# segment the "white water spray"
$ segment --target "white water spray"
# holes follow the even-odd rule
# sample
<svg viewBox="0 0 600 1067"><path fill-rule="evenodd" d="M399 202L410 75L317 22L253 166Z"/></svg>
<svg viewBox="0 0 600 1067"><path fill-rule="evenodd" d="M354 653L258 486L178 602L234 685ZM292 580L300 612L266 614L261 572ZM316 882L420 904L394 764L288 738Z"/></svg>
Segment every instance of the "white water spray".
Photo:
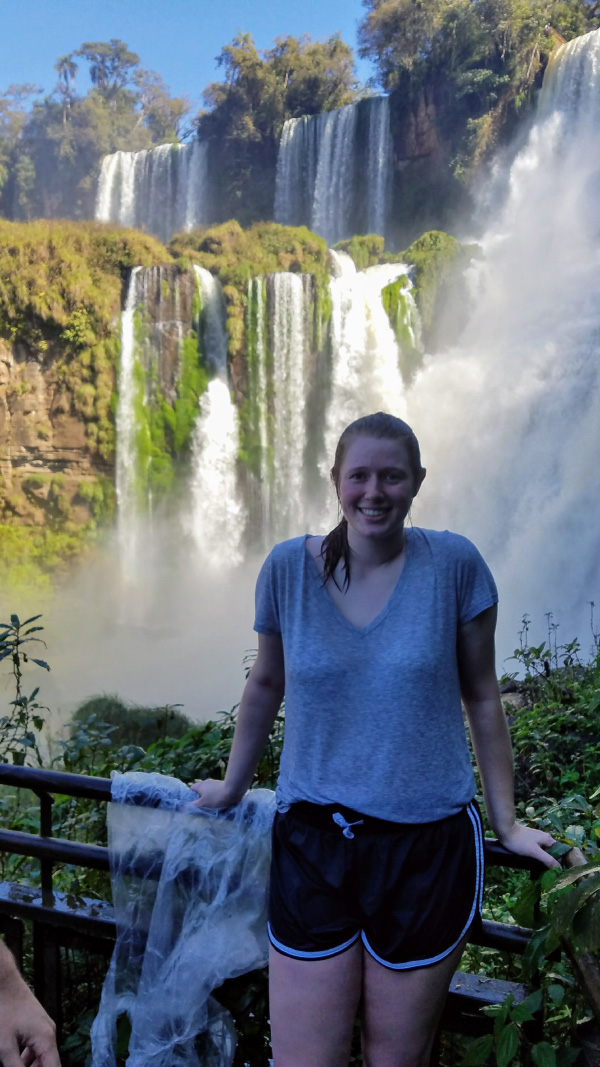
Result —
<svg viewBox="0 0 600 1067"><path fill-rule="evenodd" d="M284 272L270 275L266 279L272 325L273 383L273 430L272 443L274 468L270 502L270 533L276 541L303 531L306 520L304 505L304 452L306 441L306 404L308 385L305 365L308 345L307 315L309 303L302 278L296 274Z"/></svg>
<svg viewBox="0 0 600 1067"><path fill-rule="evenodd" d="M365 100L330 112L288 120L283 127L279 148L276 179L275 220L288 225L306 225L332 243L351 236L356 230L358 215L363 232L385 233L391 187L393 158L388 99L383 97ZM367 136L358 136L362 122Z"/></svg>
<svg viewBox="0 0 600 1067"><path fill-rule="evenodd" d="M206 143L195 141L189 144L168 144L137 152L118 152L104 157L101 167L96 202L96 219L101 220L146 230L166 241L176 232L187 230L210 220L210 191Z"/></svg>
<svg viewBox="0 0 600 1067"><path fill-rule="evenodd" d="M239 448L238 416L227 381L227 337L224 324L225 309L220 282L206 269L194 266L202 303L201 321L197 325L200 344L207 364L217 375L200 399L199 412L192 440L192 472L190 482L190 515L187 521L198 551L201 564L219 572L234 567L242 560L242 546L245 529L245 518L237 482L237 460Z"/></svg>
<svg viewBox="0 0 600 1067"><path fill-rule="evenodd" d="M138 535L138 498L137 476L138 470L137 441L137 426L135 412L135 383L134 374L135 352L134 317L137 301L137 276L141 268L137 267L132 270L121 320L121 342L118 393L119 400L116 416L116 489L117 511L117 535L122 572L125 578L133 578L136 572Z"/></svg>
<svg viewBox="0 0 600 1067"><path fill-rule="evenodd" d="M342 431L351 421L373 411L386 410L402 417L405 409L404 387L400 370L398 348L395 335L382 303L381 292L384 287L408 271L405 264L395 264L373 267L357 272L350 257L343 253L332 253L339 276L331 279L330 288L333 308L331 322L332 367L331 396L326 418L325 437L325 455L322 468L323 477L327 478L337 442Z"/></svg>
<svg viewBox="0 0 600 1067"><path fill-rule="evenodd" d="M479 301L459 348L430 358L407 398L407 417L419 434L430 475L415 508L417 522L456 529L473 538L491 564L499 584L501 601L500 656L514 649L522 613L529 612L538 628L544 626L543 614L553 610L564 641L578 634L587 648L589 601L598 597L597 560L600 554L600 468L597 461L600 420L600 364L596 353L600 328L599 268L600 110L598 106L600 35L596 32L563 47L548 72L538 121L510 169L505 207L482 241L487 261Z"/></svg>

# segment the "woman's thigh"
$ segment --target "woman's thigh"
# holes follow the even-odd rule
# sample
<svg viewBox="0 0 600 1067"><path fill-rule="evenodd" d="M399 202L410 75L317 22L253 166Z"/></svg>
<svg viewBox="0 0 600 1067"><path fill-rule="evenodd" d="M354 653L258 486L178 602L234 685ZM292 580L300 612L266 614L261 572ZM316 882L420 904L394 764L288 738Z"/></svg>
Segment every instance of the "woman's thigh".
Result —
<svg viewBox="0 0 600 1067"><path fill-rule="evenodd" d="M365 949L363 964L363 1049L366 1067L427 1067L436 1030L452 976L457 967L466 943L466 937L457 948L437 964L410 970L393 970L380 965Z"/></svg>
<svg viewBox="0 0 600 1067"><path fill-rule="evenodd" d="M353 1026L361 994L363 957L362 943L358 941L347 950L336 956L321 960L301 960L288 957L271 948L269 962L270 1018L274 1067L348 1067Z"/></svg>

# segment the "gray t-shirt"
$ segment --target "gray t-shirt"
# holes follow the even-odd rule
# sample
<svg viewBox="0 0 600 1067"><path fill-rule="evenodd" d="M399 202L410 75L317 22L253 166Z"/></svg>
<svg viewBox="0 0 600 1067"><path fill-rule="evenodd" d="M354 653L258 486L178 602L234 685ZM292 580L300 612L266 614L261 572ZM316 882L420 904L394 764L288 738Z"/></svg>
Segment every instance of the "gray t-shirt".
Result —
<svg viewBox="0 0 600 1067"><path fill-rule="evenodd" d="M266 634L281 634L284 652L286 726L277 793L279 811L302 799L319 804L338 803L369 815L397 822L418 823L432 821L454 814L473 798L475 790L461 706L456 651L457 629L498 600L494 579L474 544L460 535L407 527L405 566L386 606L368 626L360 630L343 617L329 596L303 536L276 545L264 563L257 581L255 631Z"/></svg>

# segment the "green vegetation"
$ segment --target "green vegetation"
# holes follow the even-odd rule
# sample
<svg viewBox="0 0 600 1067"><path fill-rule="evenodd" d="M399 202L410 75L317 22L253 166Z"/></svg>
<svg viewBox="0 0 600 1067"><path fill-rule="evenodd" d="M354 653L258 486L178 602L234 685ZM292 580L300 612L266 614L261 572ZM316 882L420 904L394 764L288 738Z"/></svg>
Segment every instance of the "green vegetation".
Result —
<svg viewBox="0 0 600 1067"><path fill-rule="evenodd" d="M272 216L278 139L284 122L290 118L337 108L352 101L355 95L352 51L336 34L323 42L312 41L309 36L277 38L272 49L259 53L250 34L239 33L230 44L223 48L217 61L223 70L224 80L210 84L203 93L208 110L199 114L197 121L198 134L212 141L214 163L221 178L217 217L223 219L233 216L244 225Z"/></svg>
<svg viewBox="0 0 600 1067"><path fill-rule="evenodd" d="M322 285L328 284L326 241L304 227L292 227L271 223L257 223L245 230L233 219L218 226L175 236L168 246L171 254L199 264L218 276L223 287L227 318L226 325L229 341L229 354L233 359L245 353L244 321L247 298L248 284L252 278L280 271L311 273L320 279Z"/></svg>
<svg viewBox="0 0 600 1067"><path fill-rule="evenodd" d="M359 54L374 61L380 86L397 97L403 109L416 112L425 99L433 104L446 153L445 168L459 180L465 180L505 134L511 131L520 112L529 105L556 40L552 29L568 40L600 25L599 5L582 0L550 0L534 5L518 0L423 0L418 5L409 0L365 0L366 15L359 27Z"/></svg>
<svg viewBox="0 0 600 1067"><path fill-rule="evenodd" d="M468 310L468 297L464 277L464 269L478 253L477 246L462 245L451 235L438 231L431 231L424 234L404 251L389 258L405 262L414 268L414 295L421 319L423 344L426 351L434 352L456 340L465 324Z"/></svg>
<svg viewBox="0 0 600 1067"><path fill-rule="evenodd" d="M5 524L0 524L0 581L5 591L50 590L52 581L65 573L70 565L84 552L89 540L89 531L83 526L70 525L69 530L53 530L47 527Z"/></svg>
<svg viewBox="0 0 600 1067"><path fill-rule="evenodd" d="M333 246L335 251L343 251L351 257L357 270L362 270L370 266L380 263L385 243L384 238L376 234L356 235L349 239L340 241Z"/></svg>
<svg viewBox="0 0 600 1067"><path fill-rule="evenodd" d="M576 845L584 851L588 867L544 874L536 883L516 871L493 867L488 874L484 916L537 928L526 957L509 960L493 950L469 946L463 968L539 987L522 1007L508 999L502 1006L484 1009L494 1019L493 1033L478 1039L447 1038L440 1063L469 1065L502 1064L566 1067L573 1063L578 1035L589 1014L562 948L565 936L578 952L600 949L598 916L600 907L600 790L600 751L597 712L600 702L600 658L596 633L590 658L582 657L578 642L559 647L550 616L548 641L536 647L529 645L527 619L514 657L524 676L520 681L510 676L502 681L515 692L509 718L517 765L517 796L519 816L555 835L557 855ZM108 777L112 769L156 771L186 780L223 776L231 747L236 709L212 722L192 726L174 707L144 708L124 704L118 697L103 695L87 700L74 715L69 735L53 765L75 772ZM0 636L0 658L10 659L18 696L9 715L14 725L10 742L5 742L0 757L37 764L44 709L37 704L37 689L24 699L23 672L38 616L22 624L13 615ZM269 1056L264 971L228 982L216 995L233 1013L240 1036L235 1064L267 1065ZM105 843L104 805L58 796L53 807L53 833L72 839ZM83 1062L89 1048L89 1030L100 990L86 984L91 960L86 955L81 980L87 989L88 1003L68 1019L64 1063L71 1067ZM65 868L55 873L55 887L89 897L108 894L107 877L96 872ZM35 811L24 792L11 790L0 796L0 811L4 824L35 831ZM282 743L283 716L278 717L253 784L274 787ZM20 856L2 858L2 877L37 882L38 867ZM533 1011L543 1011L544 1040L533 1045L523 1027ZM14 716L28 715L25 727ZM360 1063L357 1047L352 1062Z"/></svg>
<svg viewBox="0 0 600 1067"><path fill-rule="evenodd" d="M396 336L397 343L401 353L401 370L405 382L409 384L422 361L422 354L419 347L418 317L415 313L415 305L409 280L406 275L402 275L382 290L382 302Z"/></svg>
<svg viewBox="0 0 600 1067"><path fill-rule="evenodd" d="M27 220L37 216L87 218L93 215L96 185L102 156L117 150L138 150L178 139L189 104L185 98L172 98L160 75L140 68L140 58L121 41L114 39L109 42L86 42L77 50L58 59L55 65L58 81L50 93L40 99L41 90L31 85L12 85L0 95L0 211ZM81 61L87 63L92 86L83 97L76 92L75 80Z"/></svg>

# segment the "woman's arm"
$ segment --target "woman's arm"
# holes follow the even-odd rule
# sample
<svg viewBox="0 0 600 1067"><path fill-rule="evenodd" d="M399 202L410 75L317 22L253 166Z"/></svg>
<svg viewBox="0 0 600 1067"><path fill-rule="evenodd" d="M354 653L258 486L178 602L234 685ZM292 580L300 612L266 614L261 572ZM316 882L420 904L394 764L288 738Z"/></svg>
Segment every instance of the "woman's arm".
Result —
<svg viewBox="0 0 600 1067"><path fill-rule="evenodd" d="M196 803L200 807L222 808L238 803L251 784L254 772L266 743L284 695L284 662L282 641L280 635L267 635L259 634L258 653L245 686L238 712L232 748L224 781L210 779L194 783L191 787L200 796Z"/></svg>
<svg viewBox="0 0 600 1067"><path fill-rule="evenodd" d="M35 998L19 973L12 955L2 941L0 941L0 1061L7 1067L22 1067L35 1062L36 1067L60 1067L55 1034L55 1025Z"/></svg>
<svg viewBox="0 0 600 1067"><path fill-rule="evenodd" d="M485 610L458 630L457 651L462 696L467 715L474 750L480 774L489 824L505 848L520 854L533 856L549 867L560 865L546 851L554 842L550 835L518 823L515 819L513 762L511 741L498 687L495 668L494 638L497 610L495 605Z"/></svg>

